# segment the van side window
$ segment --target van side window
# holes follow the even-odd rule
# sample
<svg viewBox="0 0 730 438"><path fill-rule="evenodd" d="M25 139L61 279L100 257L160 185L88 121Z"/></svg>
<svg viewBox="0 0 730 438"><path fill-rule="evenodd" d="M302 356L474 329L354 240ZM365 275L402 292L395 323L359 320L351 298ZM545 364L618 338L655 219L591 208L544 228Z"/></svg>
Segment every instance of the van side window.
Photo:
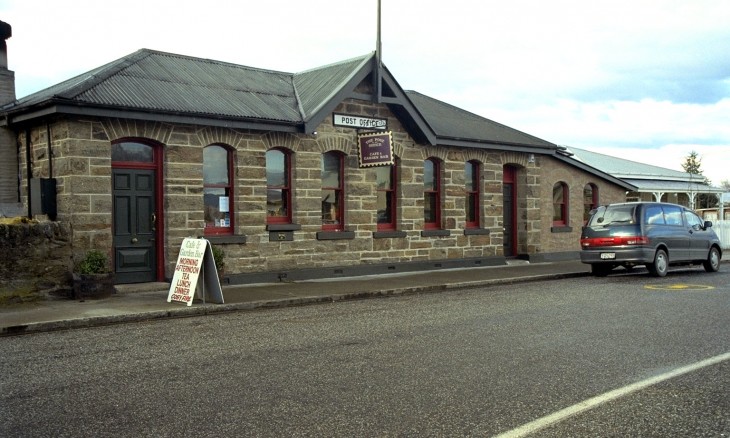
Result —
<svg viewBox="0 0 730 438"><path fill-rule="evenodd" d="M686 210L684 211L685 219L686 221L688 226L694 228L695 230L699 230L703 225L703 221L694 213Z"/></svg>
<svg viewBox="0 0 730 438"><path fill-rule="evenodd" d="M645 214L645 223L651 225L664 225L665 223L664 215L661 207L657 205L652 205L646 207Z"/></svg>
<svg viewBox="0 0 730 438"><path fill-rule="evenodd" d="M675 206L670 206L666 205L662 206L664 213L667 226L668 225L673 225L680 226L683 224L681 207Z"/></svg>

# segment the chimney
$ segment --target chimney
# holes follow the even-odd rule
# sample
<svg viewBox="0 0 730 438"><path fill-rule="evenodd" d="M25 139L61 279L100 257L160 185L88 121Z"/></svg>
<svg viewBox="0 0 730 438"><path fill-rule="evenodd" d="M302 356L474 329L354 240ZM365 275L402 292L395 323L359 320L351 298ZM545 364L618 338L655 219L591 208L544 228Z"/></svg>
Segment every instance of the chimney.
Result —
<svg viewBox="0 0 730 438"><path fill-rule="evenodd" d="M1 127L0 132L0 216L6 215L6 207L12 202L14 206L19 200L19 175L18 152L15 134L9 127ZM6 40L12 36L11 25L0 20L0 108L5 105L16 101L14 72L8 69L7 45Z"/></svg>
<svg viewBox="0 0 730 438"><path fill-rule="evenodd" d="M0 105L2 105L13 102L16 98L15 93L15 83L14 72L8 69L8 57L6 40L12 36L12 27L7 23L0 21Z"/></svg>

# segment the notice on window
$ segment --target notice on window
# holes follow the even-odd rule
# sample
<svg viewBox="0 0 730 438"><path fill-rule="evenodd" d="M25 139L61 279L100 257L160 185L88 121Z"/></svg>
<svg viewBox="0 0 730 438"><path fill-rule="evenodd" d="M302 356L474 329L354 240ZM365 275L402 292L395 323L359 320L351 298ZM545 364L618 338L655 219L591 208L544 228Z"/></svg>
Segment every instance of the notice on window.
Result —
<svg viewBox="0 0 730 438"><path fill-rule="evenodd" d="M199 298L223 305L223 295L209 241L205 239L185 238L182 244L175 268L168 295L167 302L184 302L188 307L192 305L197 289Z"/></svg>
<svg viewBox="0 0 730 438"><path fill-rule="evenodd" d="M223 213L224 212L229 212L229 197L225 196L221 196L220 198L219 196L219 211Z"/></svg>

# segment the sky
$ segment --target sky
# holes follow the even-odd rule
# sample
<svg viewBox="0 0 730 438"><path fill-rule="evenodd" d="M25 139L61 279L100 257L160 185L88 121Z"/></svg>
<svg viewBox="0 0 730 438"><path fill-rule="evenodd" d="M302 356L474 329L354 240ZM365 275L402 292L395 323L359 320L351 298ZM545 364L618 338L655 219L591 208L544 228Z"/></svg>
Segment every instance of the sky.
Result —
<svg viewBox="0 0 730 438"><path fill-rule="evenodd" d="M382 61L403 89L415 91L559 145L583 149L681 171L686 157L694 150L699 156L703 173L715 185L730 178L730 0L381 0ZM23 97L144 48L222 61L264 69L294 73L364 55L376 50L378 0L205 0L129 0L112 2L96 0L0 0L0 19L13 27L8 44L8 67L15 72L17 97Z"/></svg>

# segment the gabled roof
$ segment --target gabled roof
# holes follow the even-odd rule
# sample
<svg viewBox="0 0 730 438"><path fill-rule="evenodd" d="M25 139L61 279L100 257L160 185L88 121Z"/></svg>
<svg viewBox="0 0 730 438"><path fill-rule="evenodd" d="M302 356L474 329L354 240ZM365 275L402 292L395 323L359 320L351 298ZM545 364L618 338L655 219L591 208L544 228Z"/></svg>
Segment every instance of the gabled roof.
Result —
<svg viewBox="0 0 730 438"><path fill-rule="evenodd" d="M382 79L383 92L380 101L388 105L404 126L419 143L551 153L558 149L556 145L413 91L405 92L384 66L378 67L373 53L294 74L261 69L146 49L141 50L19 100L0 109L7 117L3 123L12 125L53 114L78 114L253 129L311 133L346 97L364 97L354 91L363 81L373 82L373 74Z"/></svg>

